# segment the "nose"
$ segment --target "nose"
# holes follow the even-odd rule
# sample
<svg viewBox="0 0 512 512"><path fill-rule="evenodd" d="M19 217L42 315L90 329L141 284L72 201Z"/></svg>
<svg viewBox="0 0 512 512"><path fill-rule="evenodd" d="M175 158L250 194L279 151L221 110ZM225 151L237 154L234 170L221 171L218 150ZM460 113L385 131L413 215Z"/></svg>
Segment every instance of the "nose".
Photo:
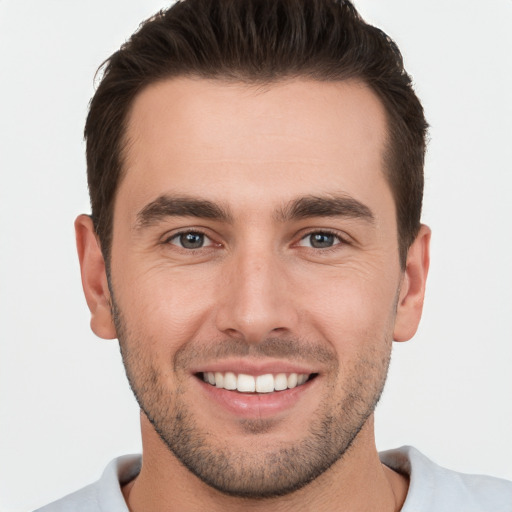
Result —
<svg viewBox="0 0 512 512"><path fill-rule="evenodd" d="M298 316L293 295L292 284L284 261L270 251L247 251L234 257L227 262L223 273L220 298L217 309L217 328L227 336L240 338L247 343L258 343L273 335L279 335L294 330L298 321Z"/></svg>

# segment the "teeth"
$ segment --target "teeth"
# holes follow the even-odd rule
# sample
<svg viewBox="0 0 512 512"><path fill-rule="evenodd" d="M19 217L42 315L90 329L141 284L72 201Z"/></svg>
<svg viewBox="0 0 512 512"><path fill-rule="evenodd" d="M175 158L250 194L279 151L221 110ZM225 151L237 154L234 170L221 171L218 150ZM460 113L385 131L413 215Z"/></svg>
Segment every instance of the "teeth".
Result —
<svg viewBox="0 0 512 512"><path fill-rule="evenodd" d="M282 373L275 375L274 382L274 387L276 391L284 390L287 389L288 385L288 379L286 375L287 374Z"/></svg>
<svg viewBox="0 0 512 512"><path fill-rule="evenodd" d="M203 372L203 379L204 381L219 388L247 393L269 393L294 388L303 384L308 380L309 374L305 374L289 373L291 374L280 373L275 375L271 374L260 375L255 377L247 374L236 374L232 372Z"/></svg>
<svg viewBox="0 0 512 512"><path fill-rule="evenodd" d="M237 390L241 392L254 392L255 390L255 381L254 377L249 375L244 374L240 374L238 375L237 384Z"/></svg>
<svg viewBox="0 0 512 512"><path fill-rule="evenodd" d="M297 385L301 385L305 383L307 379L307 375L303 374L299 374L298 377Z"/></svg>
<svg viewBox="0 0 512 512"><path fill-rule="evenodd" d="M224 375L220 372L216 372L215 375L215 384L216 386L221 388L224 387Z"/></svg>
<svg viewBox="0 0 512 512"><path fill-rule="evenodd" d="M235 374L231 372L227 372L224 376L224 381L223 385L224 389L230 390L234 390L237 389L237 378Z"/></svg>
<svg viewBox="0 0 512 512"><path fill-rule="evenodd" d="M255 382L256 391L260 393L268 393L274 391L274 379L273 375L269 374L264 374L266 375L261 375L256 378L256 384Z"/></svg>
<svg viewBox="0 0 512 512"><path fill-rule="evenodd" d="M298 375L295 373L293 373L289 375L287 380L288 384L288 388L294 388L297 386L298 380Z"/></svg>

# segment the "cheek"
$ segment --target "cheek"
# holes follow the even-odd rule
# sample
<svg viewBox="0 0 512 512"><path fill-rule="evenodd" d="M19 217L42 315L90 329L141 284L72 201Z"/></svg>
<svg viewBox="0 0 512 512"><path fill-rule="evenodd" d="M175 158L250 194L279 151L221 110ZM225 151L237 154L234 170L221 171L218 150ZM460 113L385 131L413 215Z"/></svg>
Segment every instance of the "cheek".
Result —
<svg viewBox="0 0 512 512"><path fill-rule="evenodd" d="M113 280L116 302L122 312L127 325L132 327L132 331L144 339L152 339L154 343L163 343L169 347L176 347L197 336L206 322L206 318L214 302L212 276L191 268L185 268L171 271L165 266L159 266L143 269L139 266L118 265L119 271ZM130 279L122 280L123 275L129 275Z"/></svg>
<svg viewBox="0 0 512 512"><path fill-rule="evenodd" d="M389 344L393 329L397 288L397 279L385 278L377 273L365 272L345 272L341 269L338 274L333 274L329 280L325 280L323 289L317 291L310 299L303 312L303 317L307 317L309 322L321 336L333 345L339 353L348 353L362 350L365 345L377 347L381 341L385 347Z"/></svg>

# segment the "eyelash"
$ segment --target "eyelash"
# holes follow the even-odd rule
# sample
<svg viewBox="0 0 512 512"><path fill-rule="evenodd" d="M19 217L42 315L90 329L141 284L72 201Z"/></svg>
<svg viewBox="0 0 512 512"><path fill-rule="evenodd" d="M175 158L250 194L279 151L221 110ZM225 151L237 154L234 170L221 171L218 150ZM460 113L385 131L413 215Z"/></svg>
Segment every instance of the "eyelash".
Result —
<svg viewBox="0 0 512 512"><path fill-rule="evenodd" d="M175 245L179 249L184 250L188 252L193 252L194 249L186 248L181 246L177 244L172 244L172 241L184 235L193 234L198 235L202 235L203 237L211 242L209 245L200 247L194 250L204 249L208 249L215 245L220 246L221 244L214 242L210 236L201 229L186 229L173 234L167 237L163 241L164 246L168 244Z"/></svg>
<svg viewBox="0 0 512 512"><path fill-rule="evenodd" d="M294 245L317 252L327 253L333 251L338 250L340 245L349 245L349 242L336 231L328 229L313 229L302 235L297 243L294 244ZM174 233L163 240L164 245L170 244L175 246L179 249L189 252L197 251L201 249L206 250L210 249L215 246L219 247L223 245L215 242L207 233L200 229L188 229ZM196 248L187 248L176 244L172 244L172 241L177 239L181 236L191 234L201 235L206 239L210 241L210 244ZM338 241L331 246L322 248L317 248L309 246L301 246L300 243L315 234L332 236Z"/></svg>
<svg viewBox="0 0 512 512"><path fill-rule="evenodd" d="M337 243L336 243L329 247L324 248L304 247L317 252L328 253L339 249L339 246L349 245L349 242L336 231L328 229L314 229L309 231L300 238L299 243L311 236L317 234L333 236L337 239Z"/></svg>

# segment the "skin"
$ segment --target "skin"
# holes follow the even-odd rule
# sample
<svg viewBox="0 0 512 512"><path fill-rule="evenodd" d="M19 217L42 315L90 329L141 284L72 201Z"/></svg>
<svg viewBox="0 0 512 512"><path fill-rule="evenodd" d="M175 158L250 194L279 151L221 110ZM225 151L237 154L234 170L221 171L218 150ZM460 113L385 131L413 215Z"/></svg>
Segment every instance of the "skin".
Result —
<svg viewBox="0 0 512 512"><path fill-rule="evenodd" d="M382 169L387 130L384 107L370 89L357 82L325 83L297 80L261 87L182 77L150 85L136 98L128 122L125 174L115 198L110 290L100 248L89 217L80 215L75 224L85 293L92 316L91 327L103 339L119 337L128 376L142 409L143 466L140 475L123 490L131 511L260 510L400 510L407 492L407 479L380 464L374 441L373 409L385 382L392 341L405 341L414 335L420 319L429 260L430 229L423 225L408 254L405 271L400 270L394 200ZM224 368L248 365L250 369L291 365L317 376L298 391L296 398L272 411L249 400L248 413L226 408L195 375L220 364ZM182 209L180 215L169 215L154 206L161 196L207 201L223 210L224 217L195 216ZM292 215L290 205L299 198L321 198L329 209ZM208 469L186 468L182 463L192 447L208 458ZM203 233L206 245L193 249L179 247L181 232ZM344 209L332 211L334 197L362 206L367 215ZM320 459L327 461L308 484L299 481ZM323 234L328 246L313 246L311 234ZM192 441L171 439L180 430L192 432ZM322 430L323 439L311 445L313 432ZM283 496L271 497L272 486L280 486ZM272 473L269 460L277 461L278 473ZM217 473L213 481L206 481L207 474ZM290 492L292 479L299 489ZM267 498L256 498L258 488Z"/></svg>

